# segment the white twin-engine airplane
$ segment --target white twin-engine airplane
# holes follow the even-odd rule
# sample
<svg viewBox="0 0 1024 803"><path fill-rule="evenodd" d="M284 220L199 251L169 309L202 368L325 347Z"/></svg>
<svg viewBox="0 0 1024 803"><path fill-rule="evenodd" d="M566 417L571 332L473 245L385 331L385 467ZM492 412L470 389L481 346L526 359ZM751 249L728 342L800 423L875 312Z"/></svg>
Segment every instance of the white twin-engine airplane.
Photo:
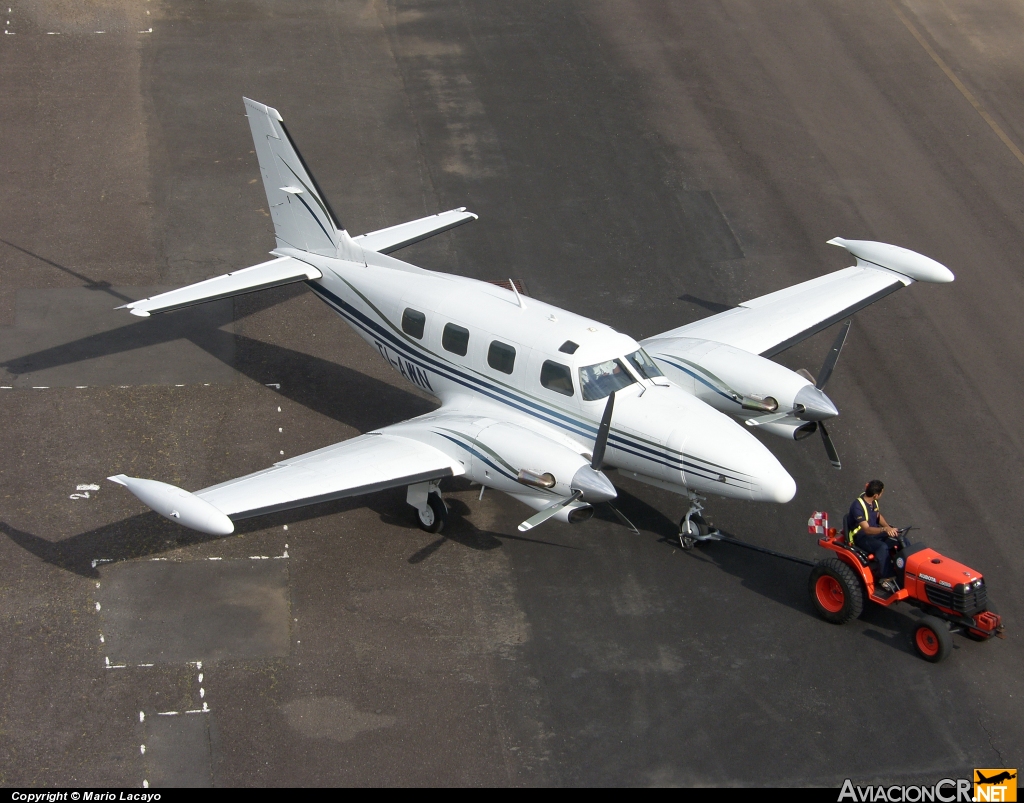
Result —
<svg viewBox="0 0 1024 803"><path fill-rule="evenodd" d="M690 506L680 523L680 537L690 542L708 533L700 512L705 494L784 504L795 495L795 481L767 448L743 425L795 440L820 430L833 465L840 463L822 423L839 412L821 390L834 366L850 323L844 327L817 378L778 366L770 357L913 281L948 282L955 278L945 266L914 252L884 243L832 239L856 258L856 265L746 302L738 307L638 342L603 324L522 295L511 280L506 287L422 269L385 255L477 217L461 208L356 237L343 229L273 108L244 99L276 234L274 260L126 305L133 315L144 316L302 280L408 381L440 400L437 411L278 463L267 469L192 493L161 482L119 475L112 477L159 514L206 534L229 535L239 519L404 485L423 529L439 532L448 514L438 486L445 477L461 476L506 493L539 512L518 526L524 532L550 518L572 523L588 520L595 504L615 500L617 491L602 469L613 467L631 478L687 496Z"/></svg>

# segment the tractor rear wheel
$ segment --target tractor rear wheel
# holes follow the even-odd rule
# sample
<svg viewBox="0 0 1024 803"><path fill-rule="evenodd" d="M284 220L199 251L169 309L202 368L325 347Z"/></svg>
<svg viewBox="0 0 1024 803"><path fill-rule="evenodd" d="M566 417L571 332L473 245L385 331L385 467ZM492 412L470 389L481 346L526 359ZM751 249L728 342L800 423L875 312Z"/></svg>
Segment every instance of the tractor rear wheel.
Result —
<svg viewBox="0 0 1024 803"><path fill-rule="evenodd" d="M911 639L913 647L920 656L929 662L938 663L948 656L952 648L952 637L947 623L937 617L925 615L914 626Z"/></svg>
<svg viewBox="0 0 1024 803"><path fill-rule="evenodd" d="M864 604L864 593L860 582L852 570L839 558L827 558L818 562L812 570L809 581L809 591L811 599L817 611L826 621L836 624L844 624L860 615Z"/></svg>

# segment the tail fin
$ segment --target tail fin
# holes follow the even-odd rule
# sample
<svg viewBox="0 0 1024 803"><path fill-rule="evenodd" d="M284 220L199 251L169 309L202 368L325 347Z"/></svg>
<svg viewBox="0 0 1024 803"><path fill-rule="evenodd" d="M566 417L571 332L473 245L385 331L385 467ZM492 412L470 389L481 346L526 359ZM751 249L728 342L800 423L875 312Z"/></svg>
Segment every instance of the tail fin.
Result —
<svg viewBox="0 0 1024 803"><path fill-rule="evenodd" d="M339 222L330 205L291 139L277 110L243 97L279 247L289 247L324 256L350 258L358 251Z"/></svg>

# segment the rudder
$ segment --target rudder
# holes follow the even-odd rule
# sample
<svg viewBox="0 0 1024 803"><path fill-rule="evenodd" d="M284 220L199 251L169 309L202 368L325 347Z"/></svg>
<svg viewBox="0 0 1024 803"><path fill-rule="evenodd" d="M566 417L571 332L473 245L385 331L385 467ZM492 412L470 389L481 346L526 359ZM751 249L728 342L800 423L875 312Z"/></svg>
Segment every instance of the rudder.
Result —
<svg viewBox="0 0 1024 803"><path fill-rule="evenodd" d="M352 241L344 230L287 132L281 116L277 110L243 97L272 218L278 247L289 247L328 257L351 258Z"/></svg>

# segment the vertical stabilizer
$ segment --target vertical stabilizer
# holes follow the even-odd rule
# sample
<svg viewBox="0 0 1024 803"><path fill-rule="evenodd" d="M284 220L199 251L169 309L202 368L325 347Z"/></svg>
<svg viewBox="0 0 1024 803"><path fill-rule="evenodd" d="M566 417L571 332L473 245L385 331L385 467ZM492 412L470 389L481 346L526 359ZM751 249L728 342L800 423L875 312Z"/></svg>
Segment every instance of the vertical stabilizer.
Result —
<svg viewBox="0 0 1024 803"><path fill-rule="evenodd" d="M243 97L279 247L289 247L320 255L362 261L361 250L345 232L290 137L277 110Z"/></svg>

